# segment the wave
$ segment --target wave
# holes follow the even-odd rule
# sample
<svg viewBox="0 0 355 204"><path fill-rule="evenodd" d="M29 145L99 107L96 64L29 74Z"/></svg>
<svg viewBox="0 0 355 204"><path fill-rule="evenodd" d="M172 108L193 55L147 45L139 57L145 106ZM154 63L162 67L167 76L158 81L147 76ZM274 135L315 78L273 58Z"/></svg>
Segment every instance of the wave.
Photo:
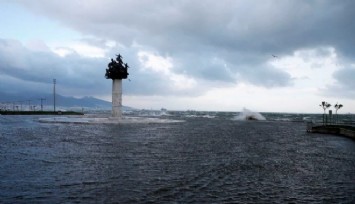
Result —
<svg viewBox="0 0 355 204"><path fill-rule="evenodd" d="M169 114L167 109L163 108L160 110L144 110L144 109L139 111L138 114L138 116L142 116L147 117L145 116L154 117L169 116L171 115Z"/></svg>
<svg viewBox="0 0 355 204"><path fill-rule="evenodd" d="M266 118L264 116L257 112L254 112L245 108L243 108L243 111L238 114L238 115L233 118L235 120L266 120Z"/></svg>

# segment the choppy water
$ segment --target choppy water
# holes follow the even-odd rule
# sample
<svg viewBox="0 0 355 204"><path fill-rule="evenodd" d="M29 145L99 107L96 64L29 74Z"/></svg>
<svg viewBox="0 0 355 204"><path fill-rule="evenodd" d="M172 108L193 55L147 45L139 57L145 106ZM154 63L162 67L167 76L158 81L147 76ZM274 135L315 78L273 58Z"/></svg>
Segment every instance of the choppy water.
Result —
<svg viewBox="0 0 355 204"><path fill-rule="evenodd" d="M287 203L291 202L302 203L353 203L355 199L355 144L354 140L337 136L306 133L306 125L301 122L269 121L242 121L232 120L234 114L213 113L215 114L196 113L192 118L190 113L175 113L167 117L187 120L182 123L158 124L85 125L81 124L48 124L38 123L35 116L0 116L0 203L70 203L74 202L87 203L246 203Z"/></svg>

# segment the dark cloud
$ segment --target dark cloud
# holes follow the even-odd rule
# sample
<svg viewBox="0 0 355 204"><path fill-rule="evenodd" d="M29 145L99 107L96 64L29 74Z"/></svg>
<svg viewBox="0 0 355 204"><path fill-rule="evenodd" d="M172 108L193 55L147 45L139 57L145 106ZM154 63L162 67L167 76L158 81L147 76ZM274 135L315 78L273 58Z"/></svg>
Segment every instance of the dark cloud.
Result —
<svg viewBox="0 0 355 204"><path fill-rule="evenodd" d="M292 80L291 76L287 73L280 70L277 70L269 66L266 66L260 65L264 67L262 67L255 69L256 68L245 67L243 70L242 76L245 78L241 78L245 81L256 85L270 88L275 87L279 87L288 86L292 84Z"/></svg>
<svg viewBox="0 0 355 204"><path fill-rule="evenodd" d="M342 69L334 73L335 79L337 79L339 83L343 84L345 86L349 89L355 90L355 68L344 68L346 69Z"/></svg>
<svg viewBox="0 0 355 204"><path fill-rule="evenodd" d="M120 1L87 1L83 2L70 0L54 1L39 0L34 2L18 0L16 1L34 12L54 19L71 28L96 38L84 40L98 46L110 40L118 43L117 47L112 48L108 55L113 56L117 50L123 51L126 58L132 68L131 75L132 82L128 89L129 93L140 94L169 94L173 92L180 93L164 75L142 71L137 55L140 50L149 50L162 56L169 56L174 59L174 66L171 70L175 73L190 76L199 81L210 81L211 85L222 82L231 84L243 81L259 86L272 87L288 86L292 84L292 79L288 73L266 64L273 54L280 56L293 54L294 50L328 46L334 47L338 52L352 60L355 53L355 41L352 35L355 31L355 11L355 2L350 0L338 1L279 1L273 0L260 2L256 1L240 1L228 0L215 2L211 0L199 1L155 1L151 0L135 1L124 0ZM47 53L39 59L40 54L31 55L26 51L27 60L34 60L32 74L28 72L19 73L20 67L7 66L6 73L10 75L25 78L38 81L45 81L47 77L37 76L36 72L44 72L47 76L53 73L59 74L67 79L72 85L84 87L98 83L104 86L102 82L95 81L102 71L98 67L105 64L103 60L83 58L74 54L63 59ZM201 93L205 89L199 88L180 91ZM70 69L83 75L71 74Z"/></svg>
<svg viewBox="0 0 355 204"><path fill-rule="evenodd" d="M329 85L326 90L323 90L324 93L331 96L338 97L343 97L351 99L355 99L355 68L344 68L334 73L334 78L336 79L336 83L332 85Z"/></svg>
<svg viewBox="0 0 355 204"><path fill-rule="evenodd" d="M106 63L105 59L95 58L84 58L74 53L66 56L67 57L60 57L50 51L44 52L33 51L28 49L16 40L10 40L0 39L0 74L4 77L17 80L16 87L22 87L24 91L29 89L25 87L29 84L36 84L39 88L52 83L52 79L56 78L58 82L58 86L63 89L68 90L68 94L83 95L90 93L93 94L97 94L102 92L102 87L108 86L104 83L104 71ZM2 81L3 89L14 90L9 87L14 87L10 80ZM73 92L76 88L76 93ZM6 85L5 83L10 83Z"/></svg>
<svg viewBox="0 0 355 204"><path fill-rule="evenodd" d="M35 51L31 50L16 40L12 40L0 39L0 71L1 79L0 90L4 92L15 93L27 92L33 94L39 92L44 92L48 93L52 91L52 85L54 77L57 81L57 88L61 95L80 96L93 95L100 96L109 95L111 92L111 80L105 79L104 75L109 59L105 58L97 58L83 57L74 52L63 57L61 57L49 50L45 51ZM202 93L204 89L197 87L187 90L180 90L175 88L168 75L166 76L148 69L144 69L138 58L136 49L132 48L123 49L118 47L114 47L107 53L111 58L115 58L118 50L122 50L123 61L129 64L129 80L124 80L124 91L126 95L198 95Z"/></svg>

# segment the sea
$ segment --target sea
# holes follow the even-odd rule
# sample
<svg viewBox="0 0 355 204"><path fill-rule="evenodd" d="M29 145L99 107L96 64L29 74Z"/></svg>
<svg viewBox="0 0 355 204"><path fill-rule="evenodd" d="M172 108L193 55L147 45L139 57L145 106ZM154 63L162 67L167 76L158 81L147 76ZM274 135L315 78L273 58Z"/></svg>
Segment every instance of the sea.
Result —
<svg viewBox="0 0 355 204"><path fill-rule="evenodd" d="M18 116L0 115L0 203L355 203L355 141L349 138L335 135L313 134L306 132L307 121L322 122L322 114L262 113L254 113L250 111L232 112L166 111L168 110L154 111L141 110L124 113L129 116L154 117L184 121L171 123L90 124L62 123L42 123L37 120L44 116ZM341 121L354 122L355 116L350 114L340 116ZM89 116L102 116L109 113L88 113ZM254 120L246 120L245 115L253 115Z"/></svg>

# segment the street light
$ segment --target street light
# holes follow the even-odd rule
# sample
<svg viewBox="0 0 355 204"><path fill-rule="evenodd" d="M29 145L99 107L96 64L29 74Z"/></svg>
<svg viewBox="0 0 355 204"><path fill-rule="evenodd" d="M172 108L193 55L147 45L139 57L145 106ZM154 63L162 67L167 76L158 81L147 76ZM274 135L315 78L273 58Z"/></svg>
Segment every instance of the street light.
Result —
<svg viewBox="0 0 355 204"><path fill-rule="evenodd" d="M53 92L54 106L54 113L56 110L56 95L55 91L56 79L53 79Z"/></svg>

